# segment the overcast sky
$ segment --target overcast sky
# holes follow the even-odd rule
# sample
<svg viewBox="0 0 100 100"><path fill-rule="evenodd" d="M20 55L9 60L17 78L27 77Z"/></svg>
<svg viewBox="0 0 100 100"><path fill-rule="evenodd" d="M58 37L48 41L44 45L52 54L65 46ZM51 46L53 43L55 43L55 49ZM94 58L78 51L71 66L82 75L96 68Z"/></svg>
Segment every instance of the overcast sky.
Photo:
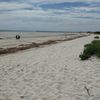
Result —
<svg viewBox="0 0 100 100"><path fill-rule="evenodd" d="M47 31L100 31L100 0L0 0L0 29L17 30L25 30L34 31L38 30Z"/></svg>

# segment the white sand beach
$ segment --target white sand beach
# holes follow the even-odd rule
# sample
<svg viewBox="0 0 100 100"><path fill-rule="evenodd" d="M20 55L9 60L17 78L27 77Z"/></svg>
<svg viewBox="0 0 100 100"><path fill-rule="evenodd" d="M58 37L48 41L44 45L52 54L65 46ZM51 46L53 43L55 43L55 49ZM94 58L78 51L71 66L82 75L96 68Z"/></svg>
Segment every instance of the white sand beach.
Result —
<svg viewBox="0 0 100 100"><path fill-rule="evenodd" d="M19 52L13 54L1 55L0 58L0 100L100 100L100 60L95 57L90 58L89 60L83 61L80 60L79 55L83 50L84 45L91 42L93 40L94 36L95 35L91 35L91 36L84 37L69 41L67 41L60 43L40 48L34 48Z"/></svg>
<svg viewBox="0 0 100 100"><path fill-rule="evenodd" d="M2 33L1 31L2 34L0 36L2 39L0 39L0 48L6 48L15 47L22 44L29 44L33 42L38 43L44 42L50 40L62 40L66 38L67 39L74 38L75 37L87 35L87 33L61 33L63 34L59 33L61 34L53 33L47 33L47 32L43 34L44 33L37 33L37 36L36 33L32 32L34 33L27 33L29 32L21 34L20 33L21 39L20 40L16 40L15 36L16 36L17 33L12 32L12 34L8 32L8 34L6 33Z"/></svg>

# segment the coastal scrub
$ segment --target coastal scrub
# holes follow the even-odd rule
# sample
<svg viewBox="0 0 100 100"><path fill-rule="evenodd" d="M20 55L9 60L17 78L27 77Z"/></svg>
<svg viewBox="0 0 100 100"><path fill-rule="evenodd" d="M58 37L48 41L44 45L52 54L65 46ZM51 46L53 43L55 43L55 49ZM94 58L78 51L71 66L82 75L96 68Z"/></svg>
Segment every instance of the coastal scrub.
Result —
<svg viewBox="0 0 100 100"><path fill-rule="evenodd" d="M100 58L100 40L93 40L90 44L86 44L84 47L84 49L83 53L78 56L82 59L80 60L85 60L89 58L94 55Z"/></svg>

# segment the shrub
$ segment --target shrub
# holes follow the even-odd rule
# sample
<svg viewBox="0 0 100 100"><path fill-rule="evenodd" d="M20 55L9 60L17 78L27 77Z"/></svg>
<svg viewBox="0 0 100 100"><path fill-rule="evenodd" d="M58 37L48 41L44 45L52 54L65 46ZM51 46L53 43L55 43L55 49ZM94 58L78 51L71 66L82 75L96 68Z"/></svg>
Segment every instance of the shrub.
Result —
<svg viewBox="0 0 100 100"><path fill-rule="evenodd" d="M84 50L82 54L81 54L78 56L82 59L80 60L85 60L89 58L93 55L97 55L95 56L100 57L100 40L96 40L92 41L90 44L86 44L84 47Z"/></svg>
<svg viewBox="0 0 100 100"><path fill-rule="evenodd" d="M93 38L98 39L99 39L99 36L96 36Z"/></svg>
<svg viewBox="0 0 100 100"><path fill-rule="evenodd" d="M89 58L91 56L86 54L81 54L79 57L82 59L80 60L85 60Z"/></svg>
<svg viewBox="0 0 100 100"><path fill-rule="evenodd" d="M100 35L100 31L96 31L96 32L93 33L96 34Z"/></svg>

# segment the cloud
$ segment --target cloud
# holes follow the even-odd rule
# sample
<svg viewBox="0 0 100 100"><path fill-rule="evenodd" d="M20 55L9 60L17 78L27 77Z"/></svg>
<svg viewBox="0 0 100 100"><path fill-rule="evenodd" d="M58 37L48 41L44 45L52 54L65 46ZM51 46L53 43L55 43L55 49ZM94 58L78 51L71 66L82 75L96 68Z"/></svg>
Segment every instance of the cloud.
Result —
<svg viewBox="0 0 100 100"><path fill-rule="evenodd" d="M26 3L13 3L3 2L1 3L0 4L0 10L16 10L26 8L30 8L32 6Z"/></svg>
<svg viewBox="0 0 100 100"><path fill-rule="evenodd" d="M24 30L39 30L56 30L69 31L74 30L72 31L79 30L99 30L98 25L100 26L100 9L99 4L100 6L100 0L62 0L0 0L0 28L12 29L12 28L17 29L23 28L21 29ZM93 23L94 25L92 25ZM77 28L76 26L77 24ZM92 27L94 26L94 28Z"/></svg>

